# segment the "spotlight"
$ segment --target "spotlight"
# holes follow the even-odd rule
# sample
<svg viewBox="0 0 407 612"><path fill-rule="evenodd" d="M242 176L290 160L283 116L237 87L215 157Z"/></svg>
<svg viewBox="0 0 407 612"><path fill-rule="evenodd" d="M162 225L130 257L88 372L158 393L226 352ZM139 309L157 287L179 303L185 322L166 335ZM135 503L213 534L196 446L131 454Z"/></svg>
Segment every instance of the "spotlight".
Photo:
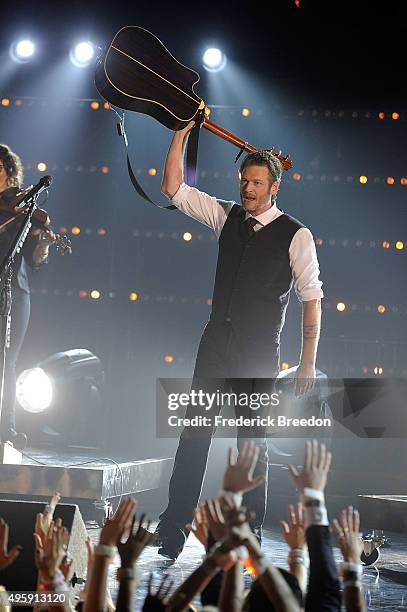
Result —
<svg viewBox="0 0 407 612"><path fill-rule="evenodd" d="M227 61L226 55L219 49L215 48L208 48L204 53L202 59L203 63L203 67L208 71L213 72L218 72L224 69L226 65Z"/></svg>
<svg viewBox="0 0 407 612"><path fill-rule="evenodd" d="M336 306L337 310L340 312L344 312L346 308L346 304L342 302L338 302Z"/></svg>
<svg viewBox="0 0 407 612"><path fill-rule="evenodd" d="M70 55L70 59L73 64L77 67L84 67L88 66L91 62L95 54L95 50L93 44L88 41L79 43L71 50Z"/></svg>
<svg viewBox="0 0 407 612"><path fill-rule="evenodd" d="M33 42L29 39L25 39L19 41L12 44L10 48L10 55L13 60L18 63L25 63L31 60L35 52L35 47Z"/></svg>
<svg viewBox="0 0 407 612"><path fill-rule="evenodd" d="M41 368L38 367L23 371L18 378L16 385L16 396L18 401L25 411L32 413L39 413L49 408L52 402L53 396L53 390L51 380Z"/></svg>
<svg viewBox="0 0 407 612"><path fill-rule="evenodd" d="M87 349L73 349L52 355L32 368L21 373L17 380L16 387L17 400L23 409L23 413L18 415L33 441L84 445L85 446L99 445L101 434L94 425L100 422L103 428L102 396L104 381L104 373L100 359Z"/></svg>
<svg viewBox="0 0 407 612"><path fill-rule="evenodd" d="M188 242L192 240L192 234L189 232L184 232L182 236L184 241Z"/></svg>

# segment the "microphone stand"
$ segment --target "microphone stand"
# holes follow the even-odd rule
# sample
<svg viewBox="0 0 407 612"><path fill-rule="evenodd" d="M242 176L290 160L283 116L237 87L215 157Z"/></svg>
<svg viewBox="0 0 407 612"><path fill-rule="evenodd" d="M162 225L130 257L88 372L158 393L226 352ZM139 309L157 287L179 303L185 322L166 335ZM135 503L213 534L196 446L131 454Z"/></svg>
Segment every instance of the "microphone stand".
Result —
<svg viewBox="0 0 407 612"><path fill-rule="evenodd" d="M12 266L15 256L21 251L31 226L31 219L37 207L37 200L39 193L48 187L52 180L51 177L44 177L36 187L27 191L24 197L19 204L20 208L22 205L29 206L14 218L13 222L22 219L21 225L17 230L16 235L0 265L0 283L4 280L3 286L0 292L0 424L1 426L4 393L4 383L7 354L7 350L10 346L11 318L12 297L11 284L13 272ZM43 179L50 179L48 182Z"/></svg>

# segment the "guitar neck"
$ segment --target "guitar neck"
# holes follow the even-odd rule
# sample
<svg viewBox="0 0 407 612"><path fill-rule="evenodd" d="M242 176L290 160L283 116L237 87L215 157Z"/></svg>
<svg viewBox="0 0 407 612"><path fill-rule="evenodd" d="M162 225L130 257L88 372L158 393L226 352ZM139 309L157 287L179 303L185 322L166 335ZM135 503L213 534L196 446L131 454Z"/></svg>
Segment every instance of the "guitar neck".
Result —
<svg viewBox="0 0 407 612"><path fill-rule="evenodd" d="M204 127L213 133L234 145L240 149L243 149L248 152L254 152L258 150L257 148L245 141L218 125L211 121L205 117L201 127Z"/></svg>
<svg viewBox="0 0 407 612"><path fill-rule="evenodd" d="M216 135L226 140L240 149L249 152L255 152L260 150L227 130L211 121L205 116L201 126L204 127ZM292 168L293 164L289 156L290 155L284 156L281 151L275 151L274 148L268 150L277 158L278 158L282 165L284 170L288 170Z"/></svg>

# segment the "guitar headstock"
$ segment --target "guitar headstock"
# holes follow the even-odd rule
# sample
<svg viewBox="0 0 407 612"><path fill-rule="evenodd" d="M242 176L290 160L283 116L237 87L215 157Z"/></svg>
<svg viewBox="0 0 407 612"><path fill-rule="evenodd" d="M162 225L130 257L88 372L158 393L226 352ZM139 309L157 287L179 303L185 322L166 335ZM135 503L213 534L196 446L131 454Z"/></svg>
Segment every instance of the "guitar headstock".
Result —
<svg viewBox="0 0 407 612"><path fill-rule="evenodd" d="M278 152L274 147L268 150L271 154L278 158L282 165L284 170L289 170L293 167L293 163L289 155L284 156L282 153L281 148Z"/></svg>

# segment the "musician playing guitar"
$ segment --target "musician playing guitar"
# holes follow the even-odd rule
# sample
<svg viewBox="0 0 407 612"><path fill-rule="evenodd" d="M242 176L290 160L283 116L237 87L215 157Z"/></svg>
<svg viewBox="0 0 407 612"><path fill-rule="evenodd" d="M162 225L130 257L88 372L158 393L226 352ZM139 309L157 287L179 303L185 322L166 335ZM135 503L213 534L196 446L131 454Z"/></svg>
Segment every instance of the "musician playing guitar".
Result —
<svg viewBox="0 0 407 612"><path fill-rule="evenodd" d="M15 422L16 378L16 364L28 326L30 314L30 301L29 268L35 269L42 265L47 259L50 245L55 242L56 238L52 231L44 232L38 229L31 229L20 252L14 259L12 281L12 301L10 346L7 352L4 379L4 391L0 430L1 442L11 441L16 448L22 450L27 444L26 434L17 432ZM10 220L10 213L7 209L8 204L12 205L21 190L23 178L23 168L20 158L6 145L0 144L0 227L6 221ZM16 223L12 222L6 225L0 232L0 258L3 259L7 252L10 244L16 234Z"/></svg>
<svg viewBox="0 0 407 612"><path fill-rule="evenodd" d="M280 338L292 284L303 306L302 349L295 381L296 393L301 396L313 386L320 329L322 291L315 246L311 232L298 221L277 208L276 199L282 174L282 166L278 158L268 151L259 151L247 154L240 167L240 190L241 204L220 200L183 183L183 155L189 133L192 123L175 133L165 163L162 190L179 210L214 230L219 240L219 250L211 313L200 343L195 366L192 388L206 392L230 390L237 392L264 392L265 379L277 376L280 368ZM206 427L197 433L185 427L180 439L169 488L169 501L157 527L161 555L176 559L184 544L186 533L184 529L199 498L213 432ZM256 515L252 527L259 539L266 507L268 460L265 429L259 427L238 429L238 449L247 438L254 438L259 448L259 458L254 476L264 476L264 483L245 494L243 504ZM196 408L188 406L186 417L196 415ZM253 416L246 406L244 416Z"/></svg>

